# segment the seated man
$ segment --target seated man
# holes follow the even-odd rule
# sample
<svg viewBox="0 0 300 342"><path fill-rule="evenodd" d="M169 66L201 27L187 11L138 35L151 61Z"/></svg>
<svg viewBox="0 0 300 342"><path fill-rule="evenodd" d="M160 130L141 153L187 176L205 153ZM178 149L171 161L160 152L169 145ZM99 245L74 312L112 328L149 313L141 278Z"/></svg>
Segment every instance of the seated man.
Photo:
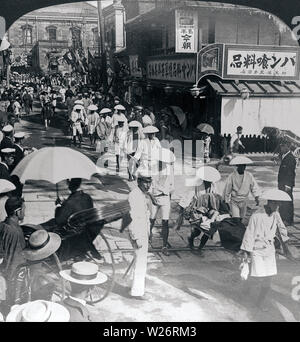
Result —
<svg viewBox="0 0 300 342"><path fill-rule="evenodd" d="M97 231L93 232L89 228L80 233L74 232L71 227L68 227L68 220L70 216L83 210L93 208L93 201L91 197L80 189L82 179L78 178L74 178L68 181L68 186L71 193L69 197L65 201L61 202L60 199L56 200L55 218L41 225L48 231L53 231L59 234L63 240L62 245L58 252L60 257L67 258L69 253L84 252L90 251L95 258L100 258L99 254L92 243L97 235ZM71 247L73 251L69 251Z"/></svg>

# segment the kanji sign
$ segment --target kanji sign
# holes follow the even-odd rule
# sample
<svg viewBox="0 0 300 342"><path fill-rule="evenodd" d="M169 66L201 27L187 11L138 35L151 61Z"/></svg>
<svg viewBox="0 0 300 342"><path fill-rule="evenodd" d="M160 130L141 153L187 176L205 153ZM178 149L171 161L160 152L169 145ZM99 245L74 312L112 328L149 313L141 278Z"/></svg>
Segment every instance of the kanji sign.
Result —
<svg viewBox="0 0 300 342"><path fill-rule="evenodd" d="M255 79L274 80L278 79L287 80L299 79L299 48L260 46L251 47L243 45L238 46L236 45L225 45L225 63L223 77L225 79Z"/></svg>
<svg viewBox="0 0 300 342"><path fill-rule="evenodd" d="M200 79L206 75L215 75L221 77L222 77L222 73L223 69L222 67L223 63L223 49L224 45L222 44L210 44L203 48L199 51L197 60L198 66L198 71L197 82L195 83L198 83Z"/></svg>
<svg viewBox="0 0 300 342"><path fill-rule="evenodd" d="M178 9L175 11L176 31L176 53L197 53L198 31L198 12L189 10Z"/></svg>
<svg viewBox="0 0 300 342"><path fill-rule="evenodd" d="M147 78L153 80L174 81L194 84L196 75L196 60L194 57L190 57L168 56L169 57L154 58L150 58L147 62Z"/></svg>

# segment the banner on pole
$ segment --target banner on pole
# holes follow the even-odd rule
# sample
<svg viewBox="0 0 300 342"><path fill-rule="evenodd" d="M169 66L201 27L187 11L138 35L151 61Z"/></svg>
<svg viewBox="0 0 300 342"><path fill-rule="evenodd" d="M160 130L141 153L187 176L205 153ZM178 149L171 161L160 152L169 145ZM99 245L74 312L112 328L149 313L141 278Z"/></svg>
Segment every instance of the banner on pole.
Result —
<svg viewBox="0 0 300 342"><path fill-rule="evenodd" d="M176 33L176 53L197 53L198 47L198 15L197 11L188 10L182 9L178 9L175 11Z"/></svg>

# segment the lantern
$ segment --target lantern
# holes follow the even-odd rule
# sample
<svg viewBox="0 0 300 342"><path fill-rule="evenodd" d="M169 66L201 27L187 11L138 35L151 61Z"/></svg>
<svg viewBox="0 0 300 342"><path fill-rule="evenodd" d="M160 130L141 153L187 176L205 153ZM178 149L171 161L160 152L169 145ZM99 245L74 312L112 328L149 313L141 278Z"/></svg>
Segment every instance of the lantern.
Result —
<svg viewBox="0 0 300 342"><path fill-rule="evenodd" d="M166 94L167 95L171 95L173 91L173 87L171 87L171 86L167 84L164 88L164 90Z"/></svg>
<svg viewBox="0 0 300 342"><path fill-rule="evenodd" d="M245 87L243 87L240 92L241 96L242 99L244 100L249 99L250 94L249 90Z"/></svg>

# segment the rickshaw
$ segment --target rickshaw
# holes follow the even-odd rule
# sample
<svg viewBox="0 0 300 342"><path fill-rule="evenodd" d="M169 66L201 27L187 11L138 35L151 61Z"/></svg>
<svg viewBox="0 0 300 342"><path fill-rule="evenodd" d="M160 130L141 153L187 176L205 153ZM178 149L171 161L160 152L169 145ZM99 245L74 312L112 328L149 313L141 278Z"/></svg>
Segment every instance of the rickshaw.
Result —
<svg viewBox="0 0 300 342"><path fill-rule="evenodd" d="M64 300L67 290L68 292L64 279L58 274L62 269L67 268L75 261L86 259L92 262L97 263L95 259L86 253L74 256L71 252L72 246L72 238L81 236L87 232L95 238L97 236L101 238L107 249L110 256L111 262L107 262L103 261L99 266L104 273L108 276L108 281L104 284L98 285L91 288L86 299L88 304L94 304L103 301L109 294L113 288L115 280L115 266L114 257L111 248L103 231L107 228L106 225L120 219L130 211L129 202L126 200L117 203L105 205L100 208L93 208L81 211L69 216L67 228L55 231L62 238L62 244L58 251L46 259L33 262L28 262L19 266L15 272L15 276L19 273L21 268L25 269L24 276L24 282L22 288L21 303L25 303L33 300L42 299L50 300L54 297L60 300ZM22 227L26 242L37 227L32 225L27 225Z"/></svg>

